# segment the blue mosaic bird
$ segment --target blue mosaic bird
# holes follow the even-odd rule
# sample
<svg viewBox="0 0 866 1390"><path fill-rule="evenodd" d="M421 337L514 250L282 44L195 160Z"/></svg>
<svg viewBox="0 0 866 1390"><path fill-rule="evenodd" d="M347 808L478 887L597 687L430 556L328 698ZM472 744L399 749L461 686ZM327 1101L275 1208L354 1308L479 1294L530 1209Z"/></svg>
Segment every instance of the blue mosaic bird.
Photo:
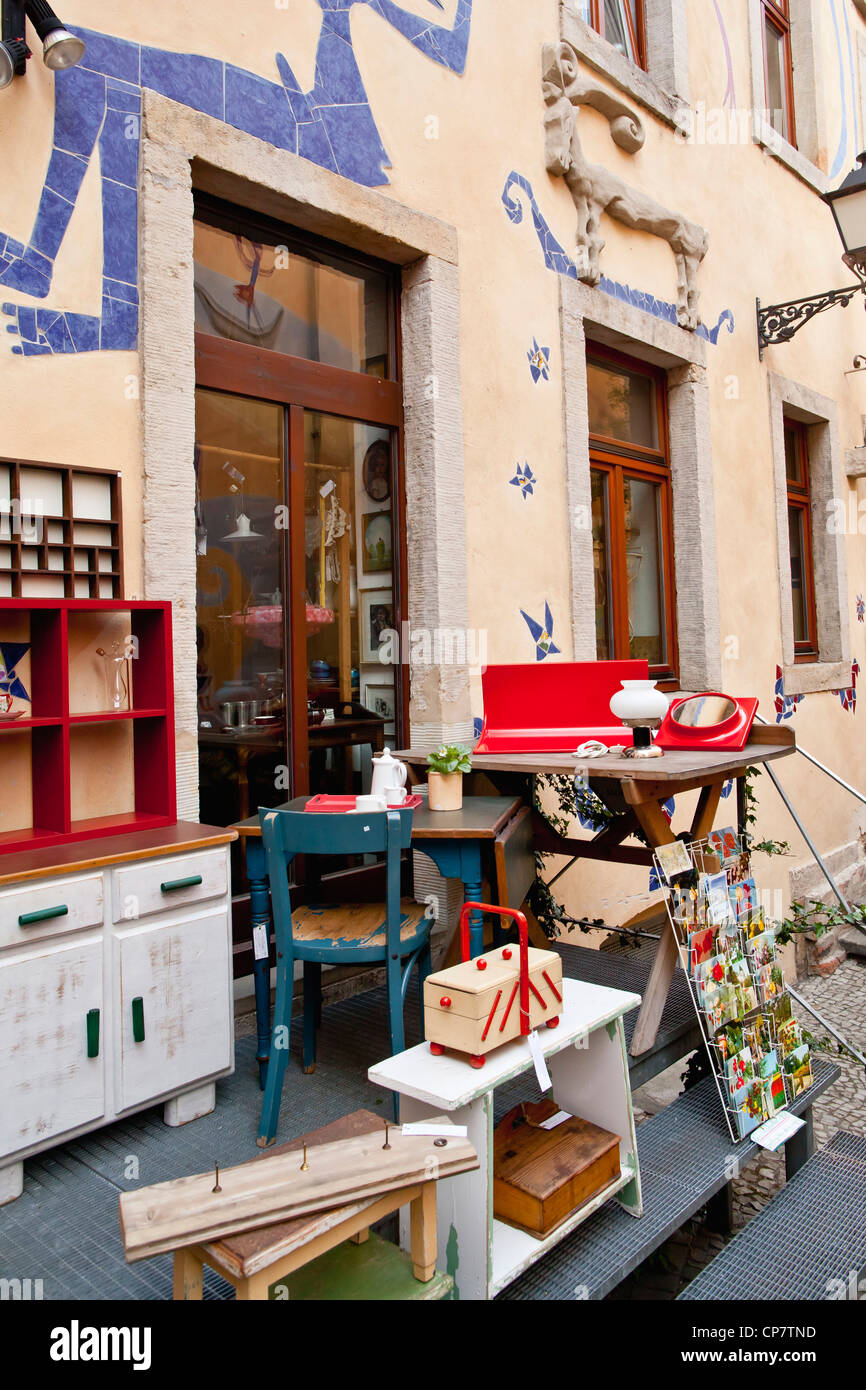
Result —
<svg viewBox="0 0 866 1390"><path fill-rule="evenodd" d="M516 472L514 477L510 481L510 485L516 486L520 489L521 495L525 500L528 495L533 495L534 487L538 480L532 473L530 466L526 462L523 467L518 463L516 466Z"/></svg>
<svg viewBox="0 0 866 1390"><path fill-rule="evenodd" d="M541 661L550 655L560 653L560 649L553 643L553 620L549 605L545 602L545 621L543 626L528 615L524 610L520 610L522 616L526 622L536 646L536 660Z"/></svg>

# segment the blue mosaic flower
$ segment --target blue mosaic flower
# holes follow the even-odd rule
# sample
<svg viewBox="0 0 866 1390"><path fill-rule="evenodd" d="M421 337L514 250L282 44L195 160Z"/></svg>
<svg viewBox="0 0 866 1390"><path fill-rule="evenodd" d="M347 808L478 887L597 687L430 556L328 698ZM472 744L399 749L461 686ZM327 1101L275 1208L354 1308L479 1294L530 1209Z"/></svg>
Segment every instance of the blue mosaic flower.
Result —
<svg viewBox="0 0 866 1390"><path fill-rule="evenodd" d="M535 337L533 337L532 350L527 355L533 382L537 383L540 379L549 380L550 370L550 347L540 347Z"/></svg>
<svg viewBox="0 0 866 1390"><path fill-rule="evenodd" d="M518 462L516 466L516 472L514 477L510 480L510 484L518 487L521 491L521 495L524 499L529 495L533 494L534 486L537 482L537 478L533 475L528 463L523 464L523 470Z"/></svg>
<svg viewBox="0 0 866 1390"><path fill-rule="evenodd" d="M863 595L858 595L856 601L856 613L858 622L863 623L866 621L866 602L864 599Z"/></svg>

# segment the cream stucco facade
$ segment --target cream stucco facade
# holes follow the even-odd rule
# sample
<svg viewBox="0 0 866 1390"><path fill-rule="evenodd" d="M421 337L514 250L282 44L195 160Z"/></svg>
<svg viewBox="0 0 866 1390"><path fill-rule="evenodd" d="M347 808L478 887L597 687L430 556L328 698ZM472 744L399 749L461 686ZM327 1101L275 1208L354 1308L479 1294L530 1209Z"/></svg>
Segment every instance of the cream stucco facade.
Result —
<svg viewBox="0 0 866 1390"><path fill-rule="evenodd" d="M669 389L680 685L757 695L773 721L776 665L785 670L785 693L807 695L792 720L799 742L858 786L866 785L866 754L855 715L832 693L850 685L851 661L866 665L866 626L857 620L856 599L866 586L865 483L846 473L848 455L864 446L866 376L850 372L865 344L861 302L828 311L759 360L754 307L849 284L832 218L819 196L852 168L866 129L866 18L852 0L790 0L799 148L789 149L753 113L763 91L758 0L647 0L648 74L634 69L557 0L447 0L435 23L470 25L464 68L434 63L371 3L345 4L358 70L391 165L381 186L366 186L145 85L137 171L140 315L137 347L18 354L35 310L98 317L104 284L99 144L89 162L43 298L0 278L6 325L0 359L0 456L119 470L123 478L126 595L175 601L179 804L185 816L197 814L194 609L192 188L199 188L402 266L410 616L415 623L483 630L490 662L533 661L537 650L523 614L541 620L549 604L559 660L594 658L583 339L611 344L665 369ZM581 284L553 248L575 261L576 210L565 181L546 170L541 52L565 38L587 71L640 118L646 141L634 155L616 146L602 112L580 108L580 136L587 158L708 231L708 249L696 273L704 332L672 322L678 271L667 241L603 217L602 285ZM61 12L66 24L174 53L195 53L277 82L275 53L285 54L303 91L311 90L323 17L339 3L260 0L241 9L225 1L112 5L67 0ZM816 548L820 657L813 665L794 665L779 434L785 409L815 430L821 470L814 515L849 519ZM52 145L55 78L36 60L0 95L0 266L4 237L25 248L31 239ZM798 758L781 764L780 776L822 850L857 858L862 806ZM462 671L412 672L414 742L467 735L481 709L480 679ZM647 888L645 870L578 868L563 881L570 910L621 921ZM791 895L791 877L810 857L771 786L762 786L760 831L792 842L793 858L761 863L762 885ZM538 481L530 497L509 485L517 464L528 463ZM404 0L401 12L431 20L430 0ZM529 371L533 346L550 350L544 372Z"/></svg>

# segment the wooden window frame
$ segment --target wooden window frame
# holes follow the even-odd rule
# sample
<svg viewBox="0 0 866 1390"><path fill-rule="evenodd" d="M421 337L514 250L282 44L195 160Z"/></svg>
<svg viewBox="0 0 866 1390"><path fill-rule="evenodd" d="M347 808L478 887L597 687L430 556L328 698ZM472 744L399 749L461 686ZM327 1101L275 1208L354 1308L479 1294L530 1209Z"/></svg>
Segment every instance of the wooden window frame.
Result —
<svg viewBox="0 0 866 1390"><path fill-rule="evenodd" d="M650 666L650 676L658 681L660 688L670 691L678 688L678 656L675 601L676 593L673 535L673 498L671 477L666 375L664 371L602 345L587 342L587 363L604 362L648 378L655 383L656 420L658 445L654 448L618 441L590 432L589 437L590 468L607 475L608 521L608 545L610 561L611 619L614 659L629 659L627 562L625 550L625 517L624 484L626 477L654 483L661 489L660 544L664 568L661 595L663 602L667 663Z"/></svg>
<svg viewBox="0 0 866 1390"><path fill-rule="evenodd" d="M294 711L306 708L306 661L295 659L306 639L304 552L304 411L316 411L390 429L395 440L392 519L395 563L392 571L395 617L399 632L407 613L408 571L402 389L399 376L401 358L399 268L358 254L324 239L308 236L272 220L211 197L195 193L195 219L243 235L260 233L263 239L313 252L318 250L365 269L377 270L389 277L389 378L380 378L222 338L195 330L196 387L272 402L286 408L285 454L288 470L289 543L284 547L284 593L289 594L284 642L291 673L291 698L288 704L286 738L292 761L292 796L309 792L309 747L306 721L291 718ZM409 668L402 661L395 677L398 746L409 746Z"/></svg>
<svg viewBox="0 0 866 1390"><path fill-rule="evenodd" d="M767 46L767 24L771 25L782 38L783 42L787 133L783 138L793 147L797 148L790 13L789 15L789 0L761 0L761 36L763 60L765 101L769 115L772 116L769 106L769 76Z"/></svg>
<svg viewBox="0 0 866 1390"><path fill-rule="evenodd" d="M794 481L786 477L786 493L787 515L794 509L800 514L803 543L803 572L802 577L805 614L809 631L808 639L794 642L794 664L813 663L819 661L817 610L812 529L812 511L808 437L808 426L785 415L783 422L784 433L794 438L800 465L801 481ZM793 574L790 575L793 595ZM789 552L789 568L791 563L791 557Z"/></svg>
<svg viewBox="0 0 866 1390"><path fill-rule="evenodd" d="M646 72L647 66L646 21L645 0L636 0L637 20L637 27L635 27L629 0L624 0L623 9L628 30L637 57L628 61L635 61L638 66ZM606 39L605 26L605 0L590 0L591 27L602 37Z"/></svg>

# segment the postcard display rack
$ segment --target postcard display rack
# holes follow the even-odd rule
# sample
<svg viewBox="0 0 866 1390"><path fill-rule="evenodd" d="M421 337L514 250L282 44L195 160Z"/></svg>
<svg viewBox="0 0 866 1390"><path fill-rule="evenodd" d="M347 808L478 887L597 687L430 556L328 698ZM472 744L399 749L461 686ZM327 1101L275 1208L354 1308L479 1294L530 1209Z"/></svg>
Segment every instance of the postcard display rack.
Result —
<svg viewBox="0 0 866 1390"><path fill-rule="evenodd" d="M774 926L764 917L749 858L731 828L686 845L680 842L664 847L656 861L659 883L668 885L667 911L713 1069L713 1073L732 1140L739 1143L813 1084L810 1050L793 1015L777 951Z"/></svg>

